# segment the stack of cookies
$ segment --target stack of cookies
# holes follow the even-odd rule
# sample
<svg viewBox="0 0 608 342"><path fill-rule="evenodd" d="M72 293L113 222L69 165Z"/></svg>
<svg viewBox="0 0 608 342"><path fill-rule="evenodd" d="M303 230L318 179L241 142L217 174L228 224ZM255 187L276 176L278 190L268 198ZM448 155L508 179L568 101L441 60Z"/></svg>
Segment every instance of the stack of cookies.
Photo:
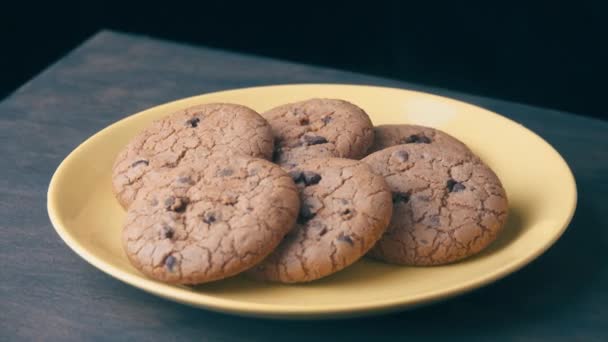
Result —
<svg viewBox="0 0 608 342"><path fill-rule="evenodd" d="M131 264L148 276L167 283L196 284L218 280L244 272L255 279L288 283L307 282L321 278L344 269L365 255L393 264L416 266L441 265L457 261L477 253L494 241L506 222L508 208L506 194L497 176L464 144L453 137L436 129L412 125L389 125L374 127L366 112L350 102L333 99L312 99L273 108L261 115L244 106L224 103L199 105L165 116L138 134L118 156L113 169L113 188L117 199L128 212L123 229L123 245Z"/></svg>

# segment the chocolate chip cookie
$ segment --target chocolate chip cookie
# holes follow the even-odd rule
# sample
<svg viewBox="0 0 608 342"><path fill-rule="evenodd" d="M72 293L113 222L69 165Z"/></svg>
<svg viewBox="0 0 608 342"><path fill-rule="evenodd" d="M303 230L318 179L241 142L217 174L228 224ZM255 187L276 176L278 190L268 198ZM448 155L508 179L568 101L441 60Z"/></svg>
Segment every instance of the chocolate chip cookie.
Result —
<svg viewBox="0 0 608 342"><path fill-rule="evenodd" d="M373 257L392 263L421 266L446 264L465 258L479 252L495 240L507 220L508 208L507 196L500 181L491 169L470 152L462 152L459 147L453 148L449 145L417 144L407 144L387 148L372 154L363 159L378 174L384 176L392 192L393 214L389 227L383 237L369 253Z"/></svg>
<svg viewBox="0 0 608 342"><path fill-rule="evenodd" d="M370 154L388 147L403 144L424 144L449 145L452 149L456 149L465 152L469 152L468 147L457 139L450 135L440 130L429 127L406 124L400 124L396 125L382 125L375 127L375 138L373 146L370 149Z"/></svg>
<svg viewBox="0 0 608 342"><path fill-rule="evenodd" d="M200 105L184 109L158 120L135 137L118 156L113 167L113 189L117 198L123 207L127 208L135 198L151 172L165 171L178 166L183 162L204 158L216 152L237 151L250 156L268 159L272 157L273 139L271 127L258 113L246 107L234 104L218 103Z"/></svg>
<svg viewBox="0 0 608 342"><path fill-rule="evenodd" d="M301 207L296 226L285 238L274 252L260 264L250 270L250 274L257 279L290 283L311 281L334 273L353 263L366 253L382 235L388 225L392 211L391 194L383 177L373 174L368 165L359 161L336 158L311 159L289 172L300 190Z"/></svg>
<svg viewBox="0 0 608 342"><path fill-rule="evenodd" d="M359 159L364 156L373 142L374 133L371 121L367 114L359 107L346 101L334 99L311 99L304 101L282 105L261 114L270 122L276 140L273 160L287 168L291 168L309 159L324 157L339 157L355 159Z"/></svg>
<svg viewBox="0 0 608 342"><path fill-rule="evenodd" d="M140 190L140 195L129 208L123 230L123 246L132 264L146 275L164 282L183 284L197 284L230 277L251 267L271 253L295 223L299 210L298 191L291 177L279 167L268 161L239 155L226 155L222 154L192 162L164 173L154 181L153 186L147 185Z"/></svg>

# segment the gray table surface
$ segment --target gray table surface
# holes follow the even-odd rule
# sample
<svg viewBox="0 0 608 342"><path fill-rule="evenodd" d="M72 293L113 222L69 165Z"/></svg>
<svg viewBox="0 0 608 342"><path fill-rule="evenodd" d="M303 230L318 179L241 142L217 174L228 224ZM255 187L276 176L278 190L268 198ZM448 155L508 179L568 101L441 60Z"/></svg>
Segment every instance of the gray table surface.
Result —
<svg viewBox="0 0 608 342"><path fill-rule="evenodd" d="M0 104L0 304L0 340L36 340L69 341L92 340L186 340L223 341L308 340L316 338L335 340L415 339L444 340L452 338L535 341L547 339L593 341L608 341L608 218L604 215L608 196L608 123L562 112L411 84L393 80L205 48L199 48L114 32L105 31L96 35L19 89ZM154 105L188 96L225 89L261 85L312 82L371 84L421 90L462 99L505 115L529 127L551 143L565 158L573 170L579 189L578 209L568 231L549 251L524 269L494 284L455 299L402 313L366 318L332 321L277 321L236 317L188 307L152 296L112 278L84 262L62 242L50 224L46 211L46 190L53 171L69 152L92 134L121 118Z"/></svg>

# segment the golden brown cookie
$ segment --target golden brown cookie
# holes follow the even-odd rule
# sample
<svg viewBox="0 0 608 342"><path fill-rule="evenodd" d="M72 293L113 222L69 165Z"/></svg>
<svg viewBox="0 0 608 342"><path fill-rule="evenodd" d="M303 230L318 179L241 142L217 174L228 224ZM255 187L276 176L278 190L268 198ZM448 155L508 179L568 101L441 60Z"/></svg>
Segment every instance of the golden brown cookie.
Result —
<svg viewBox="0 0 608 342"><path fill-rule="evenodd" d="M273 138L270 126L258 113L244 106L233 104L218 103L198 105L181 110L157 121L137 135L118 156L114 164L112 181L114 193L123 207L127 208L136 197L139 190L146 182L151 173L162 172L177 167L182 163L206 157L216 152L224 153L228 151L235 151L254 157L270 159L273 147Z"/></svg>
<svg viewBox="0 0 608 342"><path fill-rule="evenodd" d="M378 174L384 176L392 192L394 209L390 225L383 237L370 252L371 256L391 263L422 266L446 264L465 258L479 252L495 240L506 222L508 210L507 196L500 181L491 169L470 152L463 152L459 149L444 145L422 144L408 144L391 147L374 153L363 159Z"/></svg>
<svg viewBox="0 0 608 342"><path fill-rule="evenodd" d="M334 273L353 263L366 253L383 234L391 217L392 207L390 192L383 178L372 173L369 166L359 161L336 158L311 159L289 172L300 190L301 208L296 227L289 233L274 252L260 264L248 272L257 279L290 283L311 281Z"/></svg>
<svg viewBox="0 0 608 342"><path fill-rule="evenodd" d="M288 169L313 158L330 157L337 157L359 159L363 157L373 142L374 135L372 122L366 113L359 107L346 101L335 99L312 99L304 101L287 104L274 108L262 114L270 122L275 138L275 153L272 160Z"/></svg>
<svg viewBox="0 0 608 342"><path fill-rule="evenodd" d="M466 145L452 136L440 130L434 128L423 126L407 124L400 124L396 125L382 125L374 127L375 133L375 138L374 143L369 152L372 153L383 149L389 147L402 144L420 144L447 145L454 149L466 152L470 151Z"/></svg>
<svg viewBox="0 0 608 342"><path fill-rule="evenodd" d="M123 245L129 259L134 266L148 276L167 283L196 284L226 278L250 268L271 253L295 223L299 210L299 201L297 189L291 177L278 166L264 160L244 156L218 154L174 169L159 176L154 182L143 187L138 198L129 208L123 230Z"/></svg>

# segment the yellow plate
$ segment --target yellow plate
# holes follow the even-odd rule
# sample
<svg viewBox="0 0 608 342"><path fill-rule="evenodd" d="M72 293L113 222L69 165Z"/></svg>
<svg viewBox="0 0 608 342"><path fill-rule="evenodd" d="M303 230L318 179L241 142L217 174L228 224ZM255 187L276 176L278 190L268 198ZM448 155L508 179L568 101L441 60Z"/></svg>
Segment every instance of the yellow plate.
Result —
<svg viewBox="0 0 608 342"><path fill-rule="evenodd" d="M347 85L316 85L310 84L247 88L201 95L154 107L115 123L91 137L77 148L61 163L51 180L48 193L48 212L56 231L75 252L97 268L122 281L162 297L199 307L242 315L284 318L315 318L363 315L405 308L446 298L480 287L507 275L535 259L557 240L566 228L575 210L577 194L574 178L565 161L548 143L521 125L487 110L456 100L418 92L389 88ZM172 286L146 278L130 265L121 247L120 239L121 223L125 214L111 193L111 167L117 154L137 132L154 120L182 107L211 102L231 102L249 106L260 112L280 104L312 97L331 97L352 101L367 111L375 124L412 123L437 127L464 141L498 174L508 193L511 214L506 229L496 242L478 256L447 266L421 268L392 266L369 260L362 260L338 274L305 285L277 285L256 282L241 276L218 282L194 287Z"/></svg>

